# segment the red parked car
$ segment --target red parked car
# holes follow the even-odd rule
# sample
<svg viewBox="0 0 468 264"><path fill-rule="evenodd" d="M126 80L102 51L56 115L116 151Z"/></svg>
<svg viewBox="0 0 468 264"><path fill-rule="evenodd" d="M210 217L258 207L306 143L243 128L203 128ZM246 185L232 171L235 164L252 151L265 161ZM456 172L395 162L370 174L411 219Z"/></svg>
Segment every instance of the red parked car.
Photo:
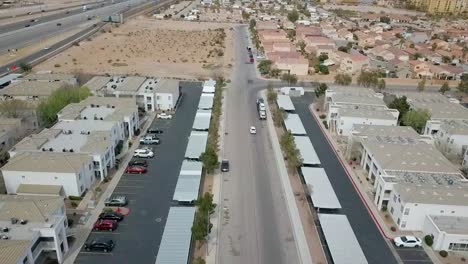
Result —
<svg viewBox="0 0 468 264"><path fill-rule="evenodd" d="M140 174L148 172L146 171L148 170L144 167L140 166L128 166L125 171L125 173L131 173Z"/></svg>
<svg viewBox="0 0 468 264"><path fill-rule="evenodd" d="M117 229L118 223L114 220L98 219L94 225L94 230L101 230L114 231Z"/></svg>

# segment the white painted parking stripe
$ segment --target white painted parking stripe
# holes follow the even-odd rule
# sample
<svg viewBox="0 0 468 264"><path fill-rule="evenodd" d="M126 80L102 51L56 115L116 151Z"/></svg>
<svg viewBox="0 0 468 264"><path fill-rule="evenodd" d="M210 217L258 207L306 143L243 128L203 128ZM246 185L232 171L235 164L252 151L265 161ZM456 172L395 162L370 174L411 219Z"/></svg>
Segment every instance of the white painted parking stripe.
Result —
<svg viewBox="0 0 468 264"><path fill-rule="evenodd" d="M114 191L113 194L116 195L118 194L123 195L134 195L138 193L130 192L116 191Z"/></svg>
<svg viewBox="0 0 468 264"><path fill-rule="evenodd" d="M115 188L142 188L145 186L141 186L131 185L133 186L127 185L119 185Z"/></svg>
<svg viewBox="0 0 468 264"><path fill-rule="evenodd" d="M96 234L101 234L116 235L120 235L120 232L116 232L104 231L94 231L91 233Z"/></svg>
<svg viewBox="0 0 468 264"><path fill-rule="evenodd" d="M113 253L99 252L85 251L81 251L80 254L98 255L108 255L113 256Z"/></svg>

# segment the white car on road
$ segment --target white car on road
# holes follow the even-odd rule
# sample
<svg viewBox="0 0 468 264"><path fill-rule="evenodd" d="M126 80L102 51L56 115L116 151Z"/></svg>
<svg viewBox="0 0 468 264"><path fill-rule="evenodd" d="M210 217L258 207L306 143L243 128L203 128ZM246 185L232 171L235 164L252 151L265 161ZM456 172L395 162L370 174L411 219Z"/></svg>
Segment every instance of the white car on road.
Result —
<svg viewBox="0 0 468 264"><path fill-rule="evenodd" d="M136 149L134 152L133 157L140 158L150 158L154 157L154 154L152 150L145 148L141 149Z"/></svg>
<svg viewBox="0 0 468 264"><path fill-rule="evenodd" d="M256 128L253 126L251 126L250 129L250 134L256 134Z"/></svg>
<svg viewBox="0 0 468 264"><path fill-rule="evenodd" d="M172 115L164 113L159 113L161 114L157 114L157 118L160 119L172 119Z"/></svg>
<svg viewBox="0 0 468 264"><path fill-rule="evenodd" d="M422 243L421 239L418 238L414 236L400 236L402 237L398 237L394 238L394 242L397 247L421 247Z"/></svg>

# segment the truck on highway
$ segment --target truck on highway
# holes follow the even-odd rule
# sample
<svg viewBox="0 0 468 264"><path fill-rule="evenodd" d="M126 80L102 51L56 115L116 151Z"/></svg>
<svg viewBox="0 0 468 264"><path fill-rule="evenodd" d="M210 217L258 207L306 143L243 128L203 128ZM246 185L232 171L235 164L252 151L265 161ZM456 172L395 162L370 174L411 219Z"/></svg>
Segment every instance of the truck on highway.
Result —
<svg viewBox="0 0 468 264"><path fill-rule="evenodd" d="M87 6L85 5L82 6L82 11L84 12L88 10Z"/></svg>

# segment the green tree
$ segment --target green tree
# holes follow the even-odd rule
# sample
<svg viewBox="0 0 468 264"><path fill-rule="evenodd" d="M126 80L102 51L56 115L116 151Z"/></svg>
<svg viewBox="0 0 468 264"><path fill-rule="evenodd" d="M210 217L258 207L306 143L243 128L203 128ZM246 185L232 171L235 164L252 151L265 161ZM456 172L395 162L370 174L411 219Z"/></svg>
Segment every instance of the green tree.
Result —
<svg viewBox="0 0 468 264"><path fill-rule="evenodd" d="M294 42L295 40L296 35L296 31L294 30L288 30L287 32L287 36L290 40Z"/></svg>
<svg viewBox="0 0 468 264"><path fill-rule="evenodd" d="M383 23L390 24L390 18L387 16L383 16L381 17L380 18L380 22Z"/></svg>
<svg viewBox="0 0 468 264"><path fill-rule="evenodd" d="M273 108L271 112L272 112L272 118L275 126L280 128L286 116L287 115L285 111L281 109L278 109L277 105L275 103L275 108Z"/></svg>
<svg viewBox="0 0 468 264"><path fill-rule="evenodd" d="M399 120L409 111L410 107L409 103L407 101L407 97L405 96L401 96L403 97L398 97L393 100L389 105L388 103L388 107L392 109L397 109L399 112Z"/></svg>
<svg viewBox="0 0 468 264"><path fill-rule="evenodd" d="M379 73L374 71L361 71L360 75L358 76L357 83L365 87L377 87L378 85L378 81Z"/></svg>
<svg viewBox="0 0 468 264"><path fill-rule="evenodd" d="M279 76L281 72L282 71L276 68L272 68L274 69L271 69L270 74L270 76L275 78L279 77Z"/></svg>
<svg viewBox="0 0 468 264"><path fill-rule="evenodd" d="M315 95L317 98L325 94L326 90L328 89L328 85L324 83L319 83L319 84L315 90Z"/></svg>
<svg viewBox="0 0 468 264"><path fill-rule="evenodd" d="M424 109L419 109L421 110L411 110L404 114L401 121L404 126L410 126L414 129L419 133L421 133L424 128L426 123L430 118L430 114L428 110Z"/></svg>
<svg viewBox="0 0 468 264"><path fill-rule="evenodd" d="M329 58L327 54L320 54L318 58L320 62L321 63L328 59Z"/></svg>
<svg viewBox="0 0 468 264"><path fill-rule="evenodd" d="M468 94L468 78L468 74L464 74L462 77L462 79L457 87L457 90L460 92L458 93L464 94ZM465 78L464 75L465 76L467 76L466 80Z"/></svg>
<svg viewBox="0 0 468 264"><path fill-rule="evenodd" d="M21 117L21 115L28 107L28 106L27 102L23 100L13 99L11 100L5 100L0 102L0 112L4 117L11 118L17 118Z"/></svg>
<svg viewBox="0 0 468 264"><path fill-rule="evenodd" d="M24 72L28 73L29 72L32 70L32 66L28 63L22 62L19 64L21 70Z"/></svg>
<svg viewBox="0 0 468 264"><path fill-rule="evenodd" d="M305 53L305 51L306 43L302 40L300 40L297 44L303 54Z"/></svg>
<svg viewBox="0 0 468 264"><path fill-rule="evenodd" d="M250 18L250 14L244 11L242 11L242 16L243 20L249 20Z"/></svg>
<svg viewBox="0 0 468 264"><path fill-rule="evenodd" d="M201 211L206 212L210 214L214 213L214 209L216 208L216 204L214 203L213 202L213 194L206 192L205 192L203 196L198 198L196 202L196 204L198 207L199 211Z"/></svg>
<svg viewBox="0 0 468 264"><path fill-rule="evenodd" d="M315 72L317 73L321 73L326 75L330 73L329 72L328 66L320 64L317 64L315 67Z"/></svg>
<svg viewBox="0 0 468 264"><path fill-rule="evenodd" d="M294 141L294 137L289 130L288 132L284 133L281 138L280 140L280 144L287 161L288 165L289 168L294 169L300 167L302 164L302 159L299 151L298 150Z"/></svg>
<svg viewBox="0 0 468 264"><path fill-rule="evenodd" d="M415 44L413 43L412 42L409 46L409 47L414 49L415 48Z"/></svg>
<svg viewBox="0 0 468 264"><path fill-rule="evenodd" d="M215 150L212 146L208 145L204 153L201 154L200 159L202 161L205 168L208 173L209 173L213 172L215 168L217 168L219 164L218 160L218 156Z"/></svg>
<svg viewBox="0 0 468 264"><path fill-rule="evenodd" d="M411 59L416 60L423 57L422 56L420 53L416 52L413 56L414 57Z"/></svg>
<svg viewBox="0 0 468 264"><path fill-rule="evenodd" d="M443 94L444 94L449 91L450 91L450 88L448 82L446 82L440 87L439 92Z"/></svg>
<svg viewBox="0 0 468 264"><path fill-rule="evenodd" d="M353 34L353 40L358 41L359 40L358 36L354 33Z"/></svg>
<svg viewBox="0 0 468 264"><path fill-rule="evenodd" d="M336 75L335 76L334 80L335 79L334 83L340 85L350 85L352 81L352 77L350 75L342 73L340 73Z"/></svg>
<svg viewBox="0 0 468 264"><path fill-rule="evenodd" d="M437 48L437 43L432 43L431 47L432 51L435 51Z"/></svg>
<svg viewBox="0 0 468 264"><path fill-rule="evenodd" d="M82 100L87 98L91 93L87 87L78 87L67 85L65 85L52 93L50 97L46 100L41 102L38 107L37 110L40 121L47 127L52 126L56 121L58 112L66 106L71 103L76 103Z"/></svg>
<svg viewBox="0 0 468 264"><path fill-rule="evenodd" d="M417 86L417 90L420 92L424 91L426 82L426 80L424 79L420 81Z"/></svg>
<svg viewBox="0 0 468 264"><path fill-rule="evenodd" d="M274 104L276 102L277 98L277 92L273 89L273 85L270 83L268 83L267 92L267 100L270 104Z"/></svg>
<svg viewBox="0 0 468 264"><path fill-rule="evenodd" d="M295 74L285 73L281 76L281 80L287 82L289 86L290 85L298 83L297 82L297 76Z"/></svg>
<svg viewBox="0 0 468 264"><path fill-rule="evenodd" d="M447 64L450 63L452 62L450 61L452 61L450 57L446 56L443 56L442 58L442 62Z"/></svg>
<svg viewBox="0 0 468 264"><path fill-rule="evenodd" d="M377 87L379 90L380 91L384 90L386 87L386 83L384 79L380 79L378 82Z"/></svg>
<svg viewBox="0 0 468 264"><path fill-rule="evenodd" d="M292 22L293 23L295 23L299 18L299 14L297 10L293 10L289 12L287 16L288 20Z"/></svg>
<svg viewBox="0 0 468 264"><path fill-rule="evenodd" d="M256 25L256 23L255 19L250 19L249 24L249 26L250 30L255 29Z"/></svg>
<svg viewBox="0 0 468 264"><path fill-rule="evenodd" d="M257 67L258 67L259 72L263 75L269 74L272 68L272 64L273 64L271 60L263 60L259 62Z"/></svg>
<svg viewBox="0 0 468 264"><path fill-rule="evenodd" d="M347 46L341 46L337 49L340 51L347 53L349 53L349 49L350 50Z"/></svg>

